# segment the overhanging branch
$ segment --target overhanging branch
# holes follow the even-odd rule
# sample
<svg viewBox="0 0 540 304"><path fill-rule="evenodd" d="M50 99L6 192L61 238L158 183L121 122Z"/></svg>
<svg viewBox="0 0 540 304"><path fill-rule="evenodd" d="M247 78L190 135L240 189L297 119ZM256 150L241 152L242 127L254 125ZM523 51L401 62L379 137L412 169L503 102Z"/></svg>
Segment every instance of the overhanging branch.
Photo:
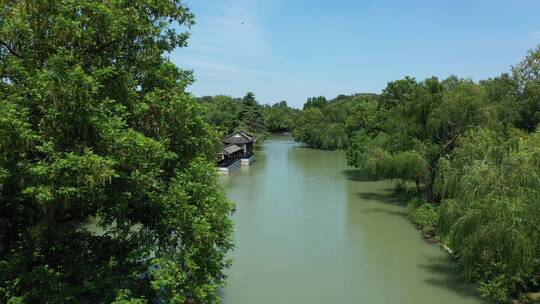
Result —
<svg viewBox="0 0 540 304"><path fill-rule="evenodd" d="M23 59L23 56L18 53L6 42L2 40L0 40L0 44L6 48L10 54L11 54L19 58Z"/></svg>

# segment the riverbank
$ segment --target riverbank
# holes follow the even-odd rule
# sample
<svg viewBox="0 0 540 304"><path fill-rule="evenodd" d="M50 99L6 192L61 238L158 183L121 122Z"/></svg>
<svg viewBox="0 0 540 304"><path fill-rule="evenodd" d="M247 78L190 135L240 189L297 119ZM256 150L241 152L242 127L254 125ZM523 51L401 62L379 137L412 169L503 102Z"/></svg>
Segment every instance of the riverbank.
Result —
<svg viewBox="0 0 540 304"><path fill-rule="evenodd" d="M321 151L304 148L286 136L272 136L257 148L257 162L248 168L241 168L233 175L220 177L223 186L227 189L229 198L237 204L234 219L236 226L236 248L231 257L234 262L228 274L227 286L220 292L224 304L271 303L296 303L300 304L353 303L454 304L477 304L484 303L472 286L465 283L454 271L455 265L451 258L436 247L427 243L407 218L406 201L394 195L392 182L384 180L372 180L362 176L348 166L343 151Z"/></svg>
<svg viewBox="0 0 540 304"><path fill-rule="evenodd" d="M437 233L436 227L438 220L438 213L434 206L421 199L416 197L411 200L408 204L407 213L408 211L408 217L411 221L421 231L423 236L427 242L437 245L456 261L459 261L459 255L453 251L447 243L445 243ZM508 302L514 304L536 303L540 303L540 292L527 292L522 294L517 298L509 299Z"/></svg>

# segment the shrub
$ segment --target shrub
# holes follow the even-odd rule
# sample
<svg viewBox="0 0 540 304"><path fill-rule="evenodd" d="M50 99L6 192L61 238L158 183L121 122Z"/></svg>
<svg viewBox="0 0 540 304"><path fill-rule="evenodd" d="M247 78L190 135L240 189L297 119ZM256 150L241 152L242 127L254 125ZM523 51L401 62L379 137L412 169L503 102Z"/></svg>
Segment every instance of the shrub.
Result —
<svg viewBox="0 0 540 304"><path fill-rule="evenodd" d="M438 220L438 214L434 206L418 198L414 198L408 205L409 217L413 223L419 226L423 233L427 236L432 237L435 235L436 227L436 223Z"/></svg>

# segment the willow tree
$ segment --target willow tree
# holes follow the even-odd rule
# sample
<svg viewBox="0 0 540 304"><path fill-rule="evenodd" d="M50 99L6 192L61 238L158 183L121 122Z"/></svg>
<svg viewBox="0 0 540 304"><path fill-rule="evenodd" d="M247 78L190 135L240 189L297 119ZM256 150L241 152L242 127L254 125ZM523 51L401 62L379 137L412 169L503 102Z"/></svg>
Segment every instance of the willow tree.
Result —
<svg viewBox="0 0 540 304"><path fill-rule="evenodd" d="M440 237L455 253L463 270L471 278L480 281L480 290L484 295L503 301L522 297L526 291L537 291L540 278L540 204L540 131L529 135L514 130L509 138L487 129L472 130L459 140L459 146L442 163L436 183L436 188L443 200L440 210L438 228Z"/></svg>
<svg viewBox="0 0 540 304"><path fill-rule="evenodd" d="M225 280L223 270L229 263L226 255L231 246L231 205L216 182L212 165L219 143L216 133L204 120L201 108L184 90L193 77L172 64L165 55L178 47L185 46L188 36L183 30L193 24L193 16L181 2L174 0L136 1L89 1L4 1L0 13L0 208L0 302L66 303L131 302L141 303L148 301L183 303L189 298L199 303L215 301L217 287ZM98 229L86 229L88 221L96 221Z"/></svg>
<svg viewBox="0 0 540 304"><path fill-rule="evenodd" d="M485 112L487 100L485 90L471 81L451 77L441 82L434 77L419 83L411 78L391 82L382 94L380 119L381 129L374 133L363 128L353 135L347 155L350 164L362 168L372 175L398 179L415 181L419 193L423 184L427 201L434 203L440 201L433 189L440 161L456 147L457 139L469 129L482 125L489 115Z"/></svg>

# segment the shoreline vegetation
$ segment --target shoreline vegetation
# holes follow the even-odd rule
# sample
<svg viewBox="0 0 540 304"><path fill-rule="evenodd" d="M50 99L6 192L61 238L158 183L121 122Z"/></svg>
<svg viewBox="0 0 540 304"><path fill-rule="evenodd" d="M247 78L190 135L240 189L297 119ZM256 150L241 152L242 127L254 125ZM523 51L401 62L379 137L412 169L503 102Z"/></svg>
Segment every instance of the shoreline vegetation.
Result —
<svg viewBox="0 0 540 304"><path fill-rule="evenodd" d="M537 129L540 118L540 47L532 51L508 73L478 82L453 76L443 80L433 77L420 82L410 77L390 82L381 94L360 94L339 97L328 101L324 97L310 98L298 116L293 133L294 138L312 148L346 150L349 164L358 168L371 177L397 179L400 191L406 191L409 199L408 211L411 221L416 224L429 241L435 241L456 259L459 270L471 280L478 283L481 296L500 302L527 303L538 300L540 277L540 158L540 133ZM415 186L408 188L404 186L411 183Z"/></svg>

